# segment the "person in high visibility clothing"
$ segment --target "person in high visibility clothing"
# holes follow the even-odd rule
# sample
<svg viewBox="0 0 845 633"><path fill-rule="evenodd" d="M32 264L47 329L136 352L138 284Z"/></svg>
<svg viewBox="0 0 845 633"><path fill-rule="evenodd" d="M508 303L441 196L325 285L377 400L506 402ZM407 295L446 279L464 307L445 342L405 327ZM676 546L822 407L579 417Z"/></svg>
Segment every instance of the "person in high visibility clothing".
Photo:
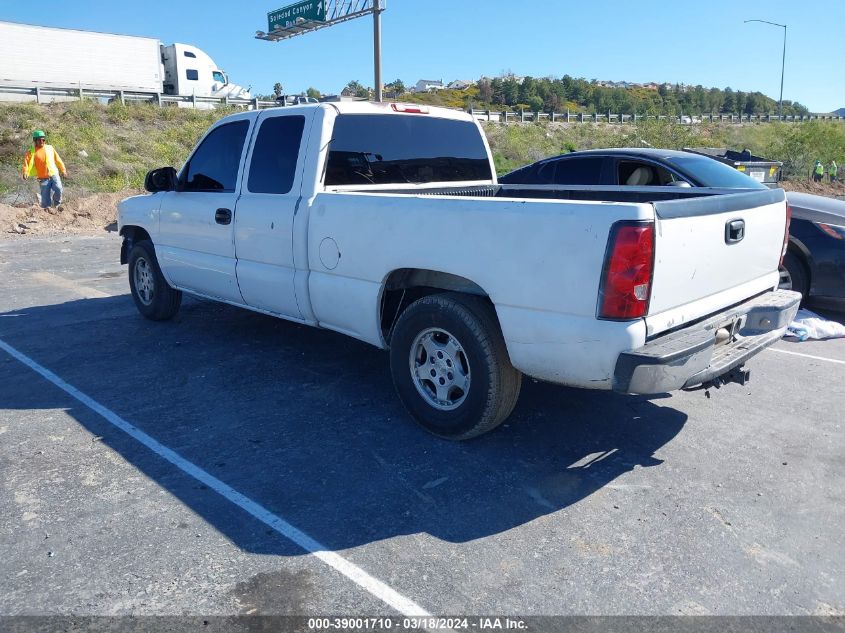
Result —
<svg viewBox="0 0 845 633"><path fill-rule="evenodd" d="M35 130L32 136L34 145L25 154L22 170L22 178L35 177L39 180L41 199L41 207L46 209L52 205L57 206L61 204L63 189L62 181L59 174L66 176L67 172L64 163L54 148L46 142L46 133L41 130Z"/></svg>
<svg viewBox="0 0 845 633"><path fill-rule="evenodd" d="M813 172L813 180L816 182L821 182L823 178L824 172L824 167L820 160L816 160Z"/></svg>
<svg viewBox="0 0 845 633"><path fill-rule="evenodd" d="M828 169L829 177L831 182L836 182L837 180L838 167L835 161L836 160L832 160Z"/></svg>

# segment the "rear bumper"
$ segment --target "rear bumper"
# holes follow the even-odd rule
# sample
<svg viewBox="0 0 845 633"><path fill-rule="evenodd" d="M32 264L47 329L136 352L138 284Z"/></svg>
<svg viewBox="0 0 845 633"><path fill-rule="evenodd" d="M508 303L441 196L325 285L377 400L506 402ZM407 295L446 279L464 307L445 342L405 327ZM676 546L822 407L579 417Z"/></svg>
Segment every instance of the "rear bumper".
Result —
<svg viewBox="0 0 845 633"><path fill-rule="evenodd" d="M747 360L780 339L797 312L801 295L792 291L776 290L768 292L707 318L701 322L654 339L637 349L622 353L617 360L613 381L613 390L621 393L642 394L656 394L708 383L740 366Z"/></svg>

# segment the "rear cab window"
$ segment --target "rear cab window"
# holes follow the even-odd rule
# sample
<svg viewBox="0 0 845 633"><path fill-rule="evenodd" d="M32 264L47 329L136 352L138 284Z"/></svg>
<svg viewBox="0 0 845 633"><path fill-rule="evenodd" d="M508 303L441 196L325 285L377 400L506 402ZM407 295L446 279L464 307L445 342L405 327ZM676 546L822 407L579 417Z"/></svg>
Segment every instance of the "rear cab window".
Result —
<svg viewBox="0 0 845 633"><path fill-rule="evenodd" d="M326 167L325 186L351 185L396 184L492 180L493 176L486 148L478 128L474 122L436 118L423 115L341 114L336 118Z"/></svg>

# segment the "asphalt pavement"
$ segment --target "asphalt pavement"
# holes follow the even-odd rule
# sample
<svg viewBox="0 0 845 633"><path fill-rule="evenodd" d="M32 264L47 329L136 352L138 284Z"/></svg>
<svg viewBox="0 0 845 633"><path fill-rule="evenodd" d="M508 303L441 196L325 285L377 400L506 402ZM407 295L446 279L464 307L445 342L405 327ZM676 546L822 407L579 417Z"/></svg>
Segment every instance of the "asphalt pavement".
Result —
<svg viewBox="0 0 845 633"><path fill-rule="evenodd" d="M0 407L0 615L234 615L238 614L361 615L406 613L552 615L845 615L845 434L845 340L782 342L752 360L749 385L649 398L572 389L526 380L516 411L504 427L470 442L452 443L429 436L408 418L392 389L386 354L352 338L189 297L173 322L155 323L141 318L132 302L116 236L0 240Z"/></svg>

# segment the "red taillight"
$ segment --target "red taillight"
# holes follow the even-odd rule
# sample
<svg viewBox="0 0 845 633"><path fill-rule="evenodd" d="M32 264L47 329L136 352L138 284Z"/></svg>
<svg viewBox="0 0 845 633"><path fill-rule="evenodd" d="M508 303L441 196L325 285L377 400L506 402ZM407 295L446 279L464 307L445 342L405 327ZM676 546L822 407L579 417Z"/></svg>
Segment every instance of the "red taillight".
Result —
<svg viewBox="0 0 845 633"><path fill-rule="evenodd" d="M783 260L787 251L789 240L789 232L791 221L791 215L792 213L791 208L788 204L786 207L786 213L785 230L782 251L780 259L779 266L783 266Z"/></svg>
<svg viewBox="0 0 845 633"><path fill-rule="evenodd" d="M421 114L428 114L430 109L426 106L410 105L398 103L391 103L392 109L396 112L408 113Z"/></svg>
<svg viewBox="0 0 845 633"><path fill-rule="evenodd" d="M610 319L629 319L640 318L646 314L650 297L654 257L654 223L633 222L625 221L615 223L611 231L606 254L599 297L599 318Z"/></svg>

